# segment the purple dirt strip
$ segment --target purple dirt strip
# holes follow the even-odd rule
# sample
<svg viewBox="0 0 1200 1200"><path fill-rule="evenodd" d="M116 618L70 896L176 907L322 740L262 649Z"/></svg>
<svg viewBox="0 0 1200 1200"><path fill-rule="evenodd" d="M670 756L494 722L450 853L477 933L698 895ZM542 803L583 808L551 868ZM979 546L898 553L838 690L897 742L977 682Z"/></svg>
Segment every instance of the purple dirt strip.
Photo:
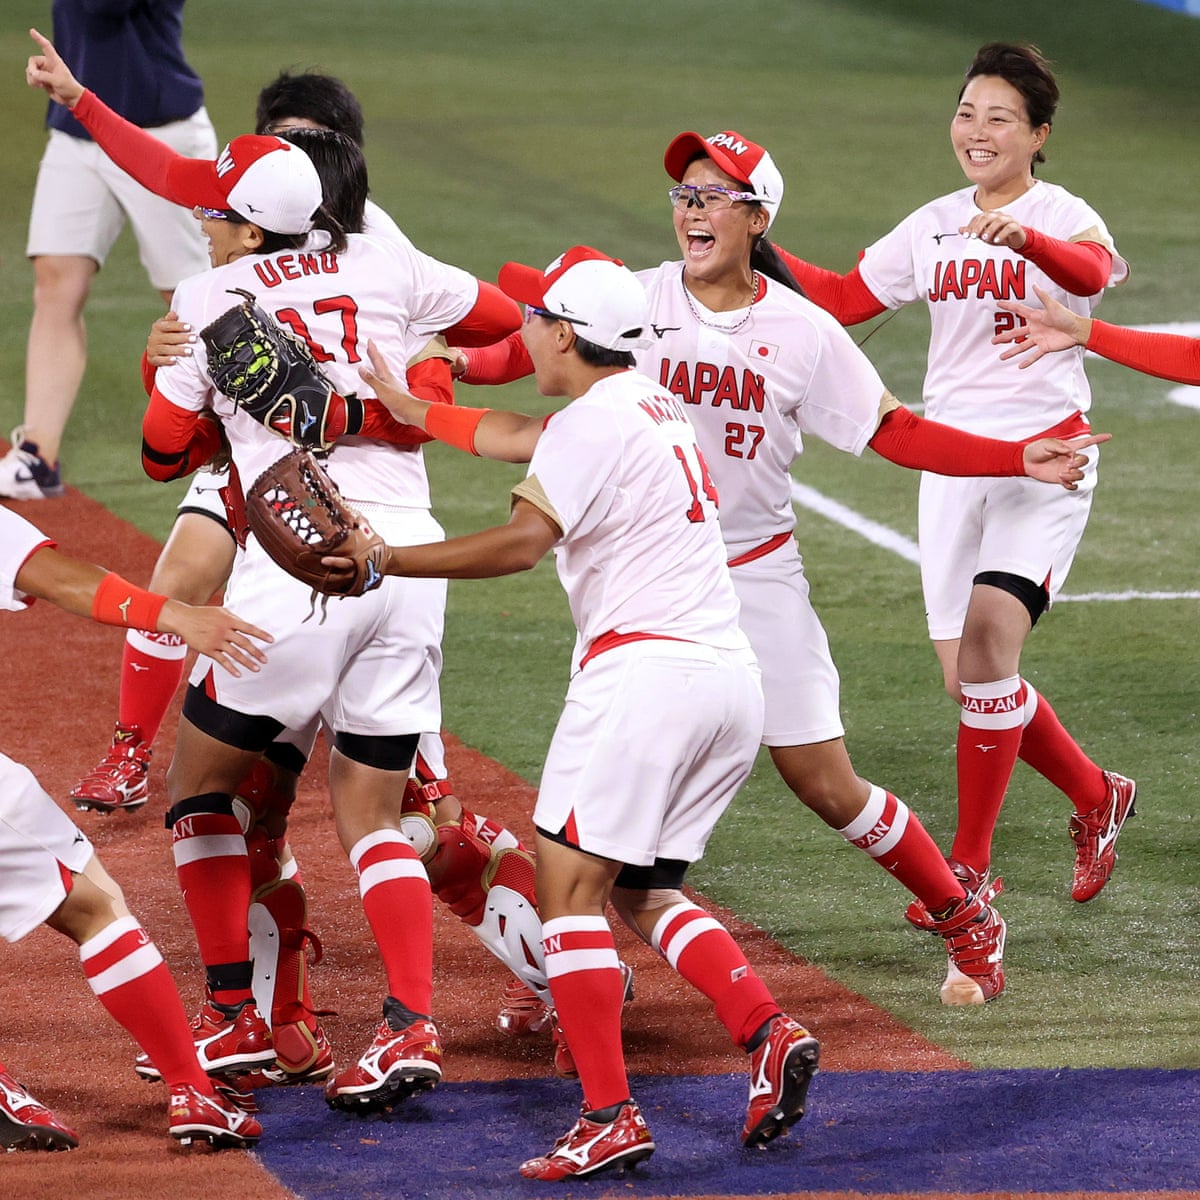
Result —
<svg viewBox="0 0 1200 1200"><path fill-rule="evenodd" d="M361 1119L329 1111L315 1089L260 1092L266 1134L255 1157L302 1200L327 1200L334 1197L447 1200L590 1196L721 1197L817 1192L896 1193L1133 1193L1181 1191L1200 1188L1200 1071L1063 1069L947 1072L839 1072L818 1075L810 1092L808 1116L787 1138L758 1151L744 1151L738 1141L746 1095L745 1075L637 1077L631 1082L658 1146L655 1156L631 1173L553 1186L522 1180L516 1170L522 1160L546 1151L573 1122L579 1100L577 1085L552 1079L450 1084L398 1108L391 1117Z"/></svg>

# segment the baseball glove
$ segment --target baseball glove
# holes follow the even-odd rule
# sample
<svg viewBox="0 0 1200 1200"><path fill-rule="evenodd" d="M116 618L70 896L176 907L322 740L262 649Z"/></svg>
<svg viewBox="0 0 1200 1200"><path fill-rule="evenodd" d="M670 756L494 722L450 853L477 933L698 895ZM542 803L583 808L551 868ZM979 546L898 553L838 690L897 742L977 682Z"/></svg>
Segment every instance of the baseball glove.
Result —
<svg viewBox="0 0 1200 1200"><path fill-rule="evenodd" d="M308 344L280 325L258 305L253 294L243 289L229 289L244 299L200 331L207 350L209 373L215 387L258 422L280 434L295 445L321 451L328 450L337 437L357 433L363 426L364 408L355 395L341 397L321 371Z"/></svg>
<svg viewBox="0 0 1200 1200"><path fill-rule="evenodd" d="M387 548L382 538L372 530L362 515L344 501L336 485L308 450L294 449L262 473L246 496L246 518L250 529L268 555L284 570L323 595L358 596L380 585ZM322 557L332 555L354 560L354 573L334 572L322 564Z"/></svg>

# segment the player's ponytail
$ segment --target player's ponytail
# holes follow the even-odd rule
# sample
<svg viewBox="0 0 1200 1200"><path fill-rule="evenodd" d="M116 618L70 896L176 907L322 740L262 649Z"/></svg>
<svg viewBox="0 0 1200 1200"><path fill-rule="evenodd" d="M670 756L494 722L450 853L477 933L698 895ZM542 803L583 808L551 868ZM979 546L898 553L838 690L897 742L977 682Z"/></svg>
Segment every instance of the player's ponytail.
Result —
<svg viewBox="0 0 1200 1200"><path fill-rule="evenodd" d="M808 298L803 288L777 250L764 233L756 238L750 252L750 266L758 273L772 279L802 296Z"/></svg>

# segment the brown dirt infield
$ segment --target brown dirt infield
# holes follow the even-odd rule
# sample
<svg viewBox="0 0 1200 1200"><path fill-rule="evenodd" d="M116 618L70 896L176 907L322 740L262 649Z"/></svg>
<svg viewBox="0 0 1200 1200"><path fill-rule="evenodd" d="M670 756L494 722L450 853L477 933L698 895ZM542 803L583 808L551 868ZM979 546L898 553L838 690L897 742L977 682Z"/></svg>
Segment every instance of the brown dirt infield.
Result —
<svg viewBox="0 0 1200 1200"><path fill-rule="evenodd" d="M69 1155L13 1155L3 1163L10 1194L29 1198L64 1194L205 1200L218 1193L275 1199L289 1195L246 1155L187 1152L166 1138L163 1089L139 1082L132 1073L133 1045L93 1000L70 944L43 927L8 949L0 990L0 1059L81 1134L82 1147ZM59 802L105 747L116 711L121 634L37 604L29 612L0 619L0 651L9 669L2 750L31 769ZM325 957L311 974L317 1003L335 1011L325 1026L342 1055L357 1053L379 1019L383 976L359 906L356 884L335 837L324 785L324 754L319 748L295 809L292 837L310 895L311 923L325 945ZM719 910L785 1008L810 1024L823 1040L823 1066L830 1070L942 1070L968 1067L731 915ZM162 826L163 778L178 715L178 701L162 730L152 773L152 801L138 814L74 814L168 960L189 1010L199 1002L202 980ZM436 924L436 1016L445 1038L447 1081L517 1079L550 1074L548 1043L504 1040L491 1026L505 973L455 918L439 908ZM637 997L626 1013L626 1047L630 1073L717 1073L744 1069L744 1057L729 1045L703 1000L622 929L618 934L622 952L635 967ZM138 584L148 581L159 544L72 489L63 499L16 507L69 553L113 567ZM454 738L447 738L451 774L464 801L529 836L533 787Z"/></svg>

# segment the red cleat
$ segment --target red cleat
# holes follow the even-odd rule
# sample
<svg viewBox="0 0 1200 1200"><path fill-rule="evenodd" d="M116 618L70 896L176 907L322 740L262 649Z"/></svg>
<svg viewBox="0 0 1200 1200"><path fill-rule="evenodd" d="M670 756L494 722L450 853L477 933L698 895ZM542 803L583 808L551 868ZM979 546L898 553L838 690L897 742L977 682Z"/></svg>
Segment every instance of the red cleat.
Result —
<svg viewBox="0 0 1200 1200"><path fill-rule="evenodd" d="M221 1095L206 1096L190 1085L182 1085L172 1089L169 1105L169 1129L172 1136L185 1146L197 1140L207 1142L215 1148L247 1148L255 1144L262 1135L262 1127L254 1117Z"/></svg>
<svg viewBox="0 0 1200 1200"><path fill-rule="evenodd" d="M549 1154L526 1161L520 1168L520 1174L527 1178L553 1182L569 1178L585 1178L606 1170L629 1167L650 1157L656 1147L645 1121L636 1103L630 1099L621 1105L616 1117L608 1123L595 1122L583 1114L571 1130L557 1141Z"/></svg>
<svg viewBox="0 0 1200 1200"><path fill-rule="evenodd" d="M385 1002L385 1019L378 1028L372 1043L354 1066L331 1077L325 1085L324 1096L330 1107L360 1113L389 1108L413 1095L434 1088L441 1079L441 1050L438 1030L431 1020L419 1020L402 1029L395 1030L386 1018L388 1006Z"/></svg>
<svg viewBox="0 0 1200 1200"><path fill-rule="evenodd" d="M1095 897L1107 884L1117 860L1116 843L1126 821L1135 814L1137 786L1134 780L1106 770L1103 774L1108 788L1106 802L1087 814L1074 814L1069 821L1069 833L1076 847L1076 856L1073 873L1072 900L1083 903Z"/></svg>
<svg viewBox="0 0 1200 1200"><path fill-rule="evenodd" d="M42 1104L0 1066L0 1146L8 1151L23 1150L70 1150L78 1146L78 1136L60 1121L51 1110Z"/></svg>
<svg viewBox="0 0 1200 1200"><path fill-rule="evenodd" d="M820 1049L818 1041L801 1024L781 1014L770 1020L767 1038L752 1052L749 1103L741 1140L748 1147L756 1147L784 1134L804 1116L809 1085L818 1068Z"/></svg>
<svg viewBox="0 0 1200 1200"><path fill-rule="evenodd" d="M134 811L143 806L148 798L148 773L152 747L143 739L140 725L125 726L117 723L110 748L100 763L81 779L70 792L70 798L80 810L93 810L107 815L118 810Z"/></svg>

